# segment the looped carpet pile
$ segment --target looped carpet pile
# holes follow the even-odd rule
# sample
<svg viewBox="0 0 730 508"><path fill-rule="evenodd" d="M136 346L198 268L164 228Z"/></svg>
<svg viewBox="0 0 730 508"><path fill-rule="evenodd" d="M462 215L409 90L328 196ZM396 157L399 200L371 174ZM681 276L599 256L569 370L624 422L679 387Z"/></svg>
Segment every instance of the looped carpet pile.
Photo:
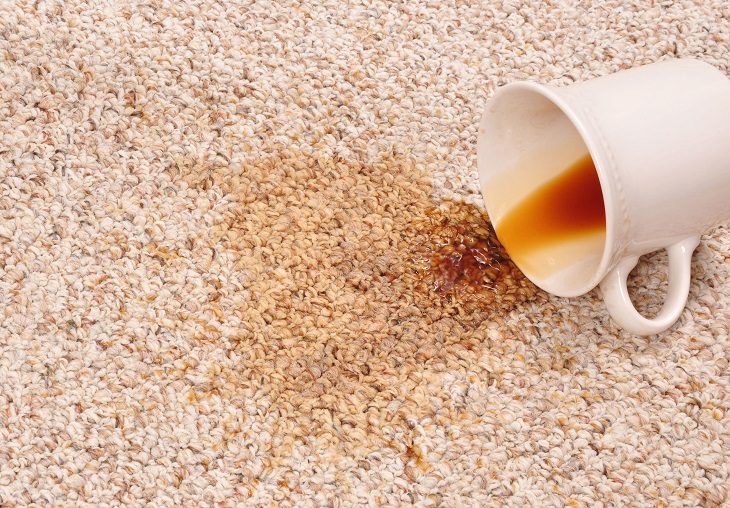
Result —
<svg viewBox="0 0 730 508"><path fill-rule="evenodd" d="M599 1L313 1L36 1L0 2L0 506L722 506L730 497L729 234L725 226L708 231L695 255L690 300L676 327L658 337L636 338L611 323L597 291L575 299L552 298L514 274L483 305L431 291L412 255L430 241L423 220L435 208L447 220L481 220L474 156L478 118L496 87L521 78L562 85L666 58L697 57L730 72L730 6L724 1ZM666 283L666 255L660 253L644 259L631 277L634 300L647 315L658 310Z"/></svg>

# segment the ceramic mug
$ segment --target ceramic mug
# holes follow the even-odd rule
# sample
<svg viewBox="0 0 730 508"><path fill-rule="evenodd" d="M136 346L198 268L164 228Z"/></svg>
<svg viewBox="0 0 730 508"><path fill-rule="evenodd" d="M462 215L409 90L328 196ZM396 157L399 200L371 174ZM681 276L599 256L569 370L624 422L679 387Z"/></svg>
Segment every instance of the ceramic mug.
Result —
<svg viewBox="0 0 730 508"><path fill-rule="evenodd" d="M514 209L580 159L590 156L597 176L605 217L604 229L584 237L560 238L528 253L513 252L507 243L504 247L524 274L543 290L564 297L580 296L599 285L610 315L620 326L638 335L656 334L674 325L686 305L691 279L691 258L703 232L730 219L730 81L721 71L706 63L690 59L674 59L635 68L564 87L553 87L531 82L515 82L499 88L489 102L481 119L477 147L477 161L481 187L487 211L501 240L500 226ZM627 290L627 278L641 255L666 248L669 262L668 291L664 305L657 316L647 319L634 308Z"/></svg>

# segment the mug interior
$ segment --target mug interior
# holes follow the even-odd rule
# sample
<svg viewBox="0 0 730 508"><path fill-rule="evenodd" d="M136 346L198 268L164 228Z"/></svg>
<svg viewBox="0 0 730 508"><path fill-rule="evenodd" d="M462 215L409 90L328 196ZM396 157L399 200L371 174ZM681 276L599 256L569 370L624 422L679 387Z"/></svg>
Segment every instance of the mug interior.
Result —
<svg viewBox="0 0 730 508"><path fill-rule="evenodd" d="M487 210L498 237L517 266L539 287L558 296L576 296L587 292L595 285L607 247L607 217L605 211L605 192L588 146L568 114L559 106L560 100L549 87L531 83L515 83L504 87L495 94L482 118L478 142L477 159L481 188ZM575 175L580 162L583 182L592 186L592 192L579 186L565 187L567 175ZM564 224L584 221L586 213L597 213L601 216L588 227L571 229ZM586 211L585 204L599 206L601 211ZM564 191L550 194L548 189L560 190Z"/></svg>

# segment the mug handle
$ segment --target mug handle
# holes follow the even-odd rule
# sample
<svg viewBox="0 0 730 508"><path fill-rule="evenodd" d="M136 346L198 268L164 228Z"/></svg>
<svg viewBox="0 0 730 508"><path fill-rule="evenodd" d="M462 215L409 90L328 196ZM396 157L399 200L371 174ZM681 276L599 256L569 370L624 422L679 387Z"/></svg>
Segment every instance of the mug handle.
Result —
<svg viewBox="0 0 730 508"><path fill-rule="evenodd" d="M639 335L651 335L659 333L671 327L679 318L686 305L690 284L691 262L693 253L700 241L700 236L690 236L666 248L669 262L668 289L666 299L659 314L651 319L643 317L636 309L631 301L627 288L627 277L639 261L639 256L629 256L621 260L617 266L601 281L600 286L609 314L620 326L632 333Z"/></svg>

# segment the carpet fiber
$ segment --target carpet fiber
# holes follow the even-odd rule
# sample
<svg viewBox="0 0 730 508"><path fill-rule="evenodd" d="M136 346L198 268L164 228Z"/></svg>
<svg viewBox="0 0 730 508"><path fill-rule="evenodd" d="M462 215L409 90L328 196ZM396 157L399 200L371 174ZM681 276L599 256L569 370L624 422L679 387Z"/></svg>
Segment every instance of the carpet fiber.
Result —
<svg viewBox="0 0 730 508"><path fill-rule="evenodd" d="M554 298L536 289L505 259L496 260L486 292L427 271L452 230L489 238L475 171L476 130L484 104L498 86L521 78L562 85L666 58L697 57L730 73L730 8L726 1L400 1L90 2L0 2L0 505L137 506L505 506L721 506L730 498L730 269L730 232L723 226L707 232L695 255L690 301L677 326L658 337L638 338L622 332L608 318L598 291L573 299ZM665 253L644 258L630 279L635 302L648 315L659 308L666 283Z"/></svg>

